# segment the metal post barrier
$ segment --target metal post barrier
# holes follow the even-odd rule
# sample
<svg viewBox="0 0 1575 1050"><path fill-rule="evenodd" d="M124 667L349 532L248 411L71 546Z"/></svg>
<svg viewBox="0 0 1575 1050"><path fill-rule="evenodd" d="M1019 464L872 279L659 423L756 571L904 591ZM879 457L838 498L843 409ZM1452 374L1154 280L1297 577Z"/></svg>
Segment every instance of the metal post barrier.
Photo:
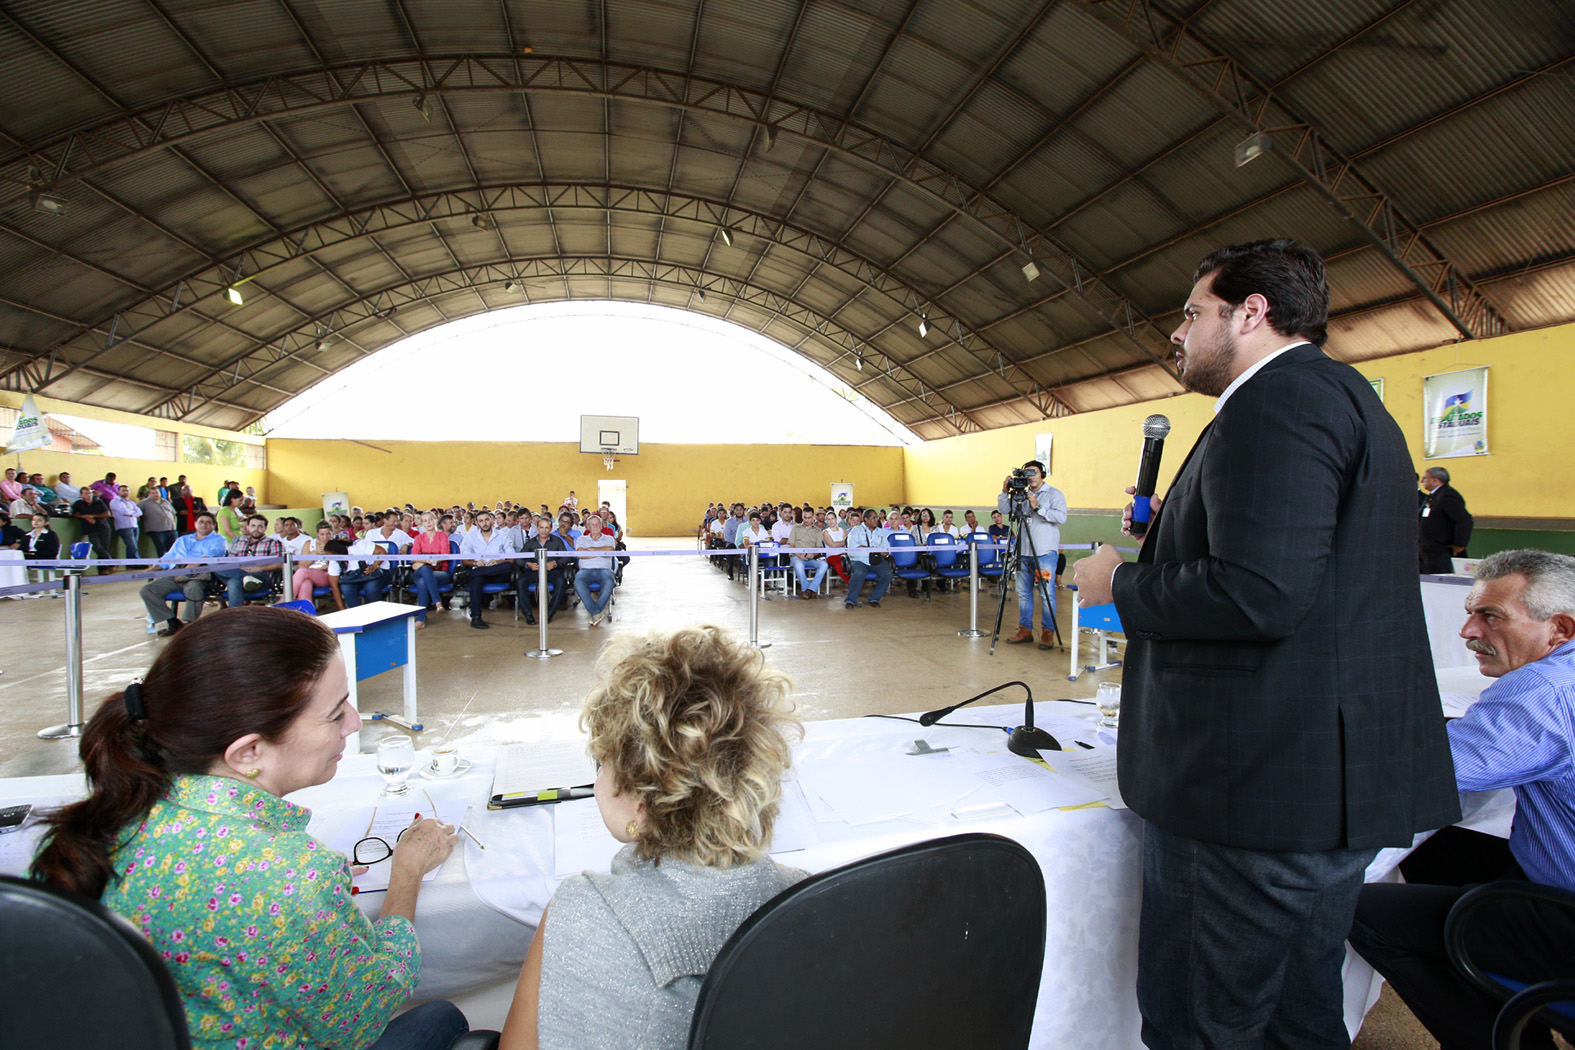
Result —
<svg viewBox="0 0 1575 1050"><path fill-rule="evenodd" d="M280 603L293 601L294 554L286 547L283 557L283 572Z"/></svg>
<svg viewBox="0 0 1575 1050"><path fill-rule="evenodd" d="M526 656L541 659L548 659L564 653L562 649L548 648L548 592L546 547L538 548L537 564L538 587L537 601L538 647L527 651Z"/></svg>
<svg viewBox="0 0 1575 1050"><path fill-rule="evenodd" d="M771 643L760 643L758 637L758 600L760 588L760 572L758 546L752 542L748 548L748 562L746 576L746 582L749 588L749 648L762 649L769 647Z"/></svg>
<svg viewBox="0 0 1575 1050"><path fill-rule="evenodd" d="M986 633L978 628L978 592L979 582L977 544L970 542L970 566L969 583L970 605L970 624L968 629L957 631L959 636L972 638L983 637Z"/></svg>
<svg viewBox="0 0 1575 1050"><path fill-rule="evenodd" d="M84 728L82 713L83 675L81 601L81 570L69 569L64 572L66 603L66 652L67 720L64 724L54 726L38 731L37 736L43 739L61 739L81 736Z"/></svg>

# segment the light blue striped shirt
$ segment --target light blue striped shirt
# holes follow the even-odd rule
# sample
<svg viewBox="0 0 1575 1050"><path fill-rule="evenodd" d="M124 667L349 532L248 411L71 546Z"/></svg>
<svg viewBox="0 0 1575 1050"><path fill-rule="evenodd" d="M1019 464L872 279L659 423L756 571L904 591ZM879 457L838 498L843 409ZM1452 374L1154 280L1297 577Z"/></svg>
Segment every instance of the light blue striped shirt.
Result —
<svg viewBox="0 0 1575 1050"><path fill-rule="evenodd" d="M1569 642L1548 655L1505 674L1486 689L1464 717L1450 723L1448 730L1459 789L1464 792L1512 787L1518 804L1510 838L1510 850L1531 881L1575 891L1575 642Z"/></svg>

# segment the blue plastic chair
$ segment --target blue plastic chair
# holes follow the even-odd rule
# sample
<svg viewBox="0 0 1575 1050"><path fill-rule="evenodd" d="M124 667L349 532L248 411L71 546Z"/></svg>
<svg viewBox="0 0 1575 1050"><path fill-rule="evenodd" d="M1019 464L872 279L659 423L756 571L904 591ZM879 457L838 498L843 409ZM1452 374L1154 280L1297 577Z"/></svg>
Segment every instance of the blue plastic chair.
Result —
<svg viewBox="0 0 1575 1050"><path fill-rule="evenodd" d="M70 558L74 560L80 560L87 559L91 553L92 548L90 542L84 540L75 542L70 546L69 551Z"/></svg>
<svg viewBox="0 0 1575 1050"><path fill-rule="evenodd" d="M277 608L289 609L309 615L315 616L317 611L314 602L309 600L302 599L276 603Z"/></svg>
<svg viewBox="0 0 1575 1050"><path fill-rule="evenodd" d="M966 549L955 537L943 532L934 532L926 540L926 545L953 548L931 552L934 559L934 574L944 579L955 580L969 578L969 567L960 557L961 552Z"/></svg>
<svg viewBox="0 0 1575 1050"><path fill-rule="evenodd" d="M924 596L926 601L930 600L928 581L931 576L930 570L920 564L919 552L910 549L917 546L911 534L899 531L893 533L888 539L894 566L893 578L925 583Z"/></svg>
<svg viewBox="0 0 1575 1050"><path fill-rule="evenodd" d="M988 532L980 530L973 533L969 536L970 543L977 546L978 564L978 571L981 578L999 578L1004 575L1005 567L1001 551L990 544L994 543Z"/></svg>
<svg viewBox="0 0 1575 1050"><path fill-rule="evenodd" d="M780 583L785 597L790 595L793 582L790 563L786 556L775 553L781 545L774 540L760 540L753 545L759 549L758 553L761 597L768 598L767 589L774 583Z"/></svg>

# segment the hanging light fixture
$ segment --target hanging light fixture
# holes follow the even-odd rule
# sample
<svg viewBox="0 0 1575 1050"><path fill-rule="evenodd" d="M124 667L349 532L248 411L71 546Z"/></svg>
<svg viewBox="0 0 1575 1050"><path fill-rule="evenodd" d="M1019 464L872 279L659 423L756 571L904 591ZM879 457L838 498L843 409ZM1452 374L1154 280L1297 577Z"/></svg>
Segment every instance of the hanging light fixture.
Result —
<svg viewBox="0 0 1575 1050"><path fill-rule="evenodd" d="M232 285L227 287L225 295L228 301L235 306L239 306L243 305L243 295L238 285Z"/></svg>
<svg viewBox="0 0 1575 1050"><path fill-rule="evenodd" d="M424 121L430 123L432 119L432 105L426 94L422 93L417 95L413 100L413 106L418 112Z"/></svg>
<svg viewBox="0 0 1575 1050"><path fill-rule="evenodd" d="M721 238L727 246L732 246L733 242L733 238L730 229L723 225L720 229Z"/></svg>
<svg viewBox="0 0 1575 1050"><path fill-rule="evenodd" d="M926 337L929 329L927 322L927 315L921 312L921 316L918 326L918 333L922 339Z"/></svg>

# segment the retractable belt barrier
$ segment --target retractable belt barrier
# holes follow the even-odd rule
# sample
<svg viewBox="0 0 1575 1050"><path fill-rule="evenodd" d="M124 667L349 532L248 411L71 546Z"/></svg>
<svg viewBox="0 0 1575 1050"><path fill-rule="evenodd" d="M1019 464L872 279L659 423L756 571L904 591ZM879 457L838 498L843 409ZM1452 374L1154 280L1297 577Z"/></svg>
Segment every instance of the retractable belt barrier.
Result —
<svg viewBox="0 0 1575 1050"><path fill-rule="evenodd" d="M55 591L64 592L67 696L67 722L38 731L40 738L55 739L80 736L84 727L81 599L84 587L174 577L222 569L241 569L280 565L282 578L289 580L298 562L373 562L391 564L415 562L486 562L523 561L537 564L539 645L526 655L543 659L562 654L563 650L548 648L547 623L548 594L546 562L561 559L667 557L742 557L747 559L749 594L749 644L753 649L770 647L759 640L758 600L760 588L759 544L743 548L648 550L552 550L424 554L296 555L210 558L185 563L177 568L149 568L149 559L58 559L25 561L24 568L60 570L63 578L0 588L0 598ZM952 544L903 546L903 551L969 553L970 628L956 632L963 637L981 637L986 633L978 629L978 549L1008 550L1008 543L964 540ZM889 553L891 548L810 547L801 548L769 546L770 555L847 555L857 552ZM139 570L99 576L85 576L86 569L113 566ZM1062 545L1060 551L1097 549L1098 543ZM1136 548L1117 547L1122 553L1135 553Z"/></svg>

